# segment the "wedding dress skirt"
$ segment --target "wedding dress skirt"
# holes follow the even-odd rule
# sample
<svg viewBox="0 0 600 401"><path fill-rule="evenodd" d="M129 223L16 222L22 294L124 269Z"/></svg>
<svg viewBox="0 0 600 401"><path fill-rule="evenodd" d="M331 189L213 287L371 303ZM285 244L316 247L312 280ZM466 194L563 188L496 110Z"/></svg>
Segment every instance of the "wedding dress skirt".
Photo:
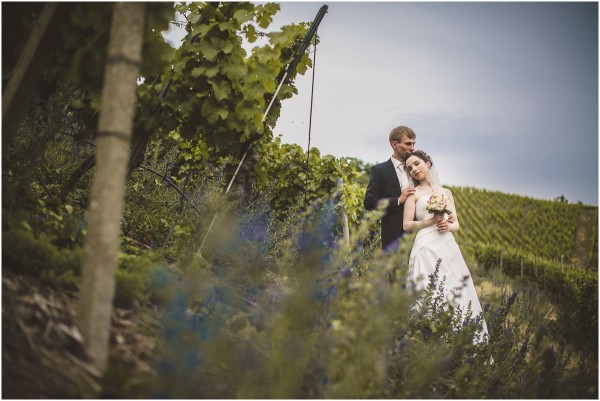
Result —
<svg viewBox="0 0 600 401"><path fill-rule="evenodd" d="M448 232L442 233L438 232L437 227L433 225L422 229L418 232L410 254L407 278L407 287L419 291L425 289L429 283L429 276L434 273L438 259L441 259L438 276L438 285L444 279L444 295L446 300L455 307L460 307L463 314L463 321L469 306L472 313L471 319L475 319L483 313L470 272L452 233ZM426 211L426 204L429 196L423 196L416 202L416 217L419 221L433 216ZM488 332L486 323L482 316L483 330L478 333L482 342L487 336Z"/></svg>

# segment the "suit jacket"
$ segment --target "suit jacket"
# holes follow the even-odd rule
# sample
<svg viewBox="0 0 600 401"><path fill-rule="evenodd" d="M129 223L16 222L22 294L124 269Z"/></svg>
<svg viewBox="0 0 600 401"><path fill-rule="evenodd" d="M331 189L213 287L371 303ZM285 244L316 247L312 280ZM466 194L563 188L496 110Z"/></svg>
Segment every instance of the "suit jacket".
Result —
<svg viewBox="0 0 600 401"><path fill-rule="evenodd" d="M372 167L364 201L364 206L366 210L375 210L380 200L385 199L389 201L381 221L381 230L382 248L386 248L390 244L401 237L404 233L403 226L403 218L404 204L398 205L398 198L401 193L401 186L395 169L391 159L376 165Z"/></svg>

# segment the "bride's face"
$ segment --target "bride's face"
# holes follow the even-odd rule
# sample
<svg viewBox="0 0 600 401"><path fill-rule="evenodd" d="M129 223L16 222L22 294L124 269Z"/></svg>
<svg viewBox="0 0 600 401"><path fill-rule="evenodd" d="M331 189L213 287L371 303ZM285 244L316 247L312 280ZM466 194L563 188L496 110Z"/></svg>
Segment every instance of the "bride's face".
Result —
<svg viewBox="0 0 600 401"><path fill-rule="evenodd" d="M416 156L410 156L406 161L406 167L410 175L415 179L419 181L426 177L430 167L430 163L423 160Z"/></svg>

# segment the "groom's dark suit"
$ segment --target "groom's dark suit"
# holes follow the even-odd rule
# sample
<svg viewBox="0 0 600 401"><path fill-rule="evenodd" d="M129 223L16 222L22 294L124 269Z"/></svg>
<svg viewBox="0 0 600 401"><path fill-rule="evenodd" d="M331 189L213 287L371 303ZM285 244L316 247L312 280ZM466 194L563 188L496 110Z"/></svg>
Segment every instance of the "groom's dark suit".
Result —
<svg viewBox="0 0 600 401"><path fill-rule="evenodd" d="M379 201L386 198L389 202L381 221L381 230L382 248L386 248L391 243L400 238L404 232L403 227L403 214L404 204L398 205L398 198L401 193L401 186L393 162L389 160L372 167L364 201L364 205L365 209L370 210L376 209Z"/></svg>

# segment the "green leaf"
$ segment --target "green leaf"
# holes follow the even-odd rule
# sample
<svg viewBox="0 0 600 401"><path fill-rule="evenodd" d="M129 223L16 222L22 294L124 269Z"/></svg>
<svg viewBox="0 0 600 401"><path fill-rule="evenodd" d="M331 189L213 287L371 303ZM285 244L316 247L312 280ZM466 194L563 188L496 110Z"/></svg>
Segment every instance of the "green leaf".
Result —
<svg viewBox="0 0 600 401"><path fill-rule="evenodd" d="M211 29L217 25L217 24L218 23L214 22L213 23L197 25L197 24L193 25L192 31L192 35L197 36L195 35L205 36Z"/></svg>
<svg viewBox="0 0 600 401"><path fill-rule="evenodd" d="M239 9L234 12L233 17L237 20L239 24L242 24L248 21L253 19L254 15L249 11L245 9Z"/></svg>
<svg viewBox="0 0 600 401"><path fill-rule="evenodd" d="M196 78L200 76L206 72L206 67L204 66L200 66L192 69L191 73L192 77Z"/></svg>
<svg viewBox="0 0 600 401"><path fill-rule="evenodd" d="M268 34L269 39L270 43L274 46L287 46L291 44L295 38L296 34L293 29L289 29L289 26L285 26L282 31L275 31Z"/></svg>
<svg viewBox="0 0 600 401"><path fill-rule="evenodd" d="M217 56L219 52L219 49L214 46L210 41L204 40L200 42L200 51L202 55L203 56L209 61L214 61Z"/></svg>
<svg viewBox="0 0 600 401"><path fill-rule="evenodd" d="M266 29L271 24L273 15L280 9L279 5L275 3L269 3L257 7L256 15L257 15L256 19L259 25L262 29Z"/></svg>
<svg viewBox="0 0 600 401"><path fill-rule="evenodd" d="M250 43L254 43L257 39L258 37L256 29L253 25L250 24L245 26L244 30L246 35L246 37L249 42Z"/></svg>
<svg viewBox="0 0 600 401"><path fill-rule="evenodd" d="M224 80L217 80L209 79L208 81L212 88L216 99L219 101L223 100L230 96L231 92L231 88L230 83Z"/></svg>
<svg viewBox="0 0 600 401"><path fill-rule="evenodd" d="M248 71L246 65L243 61L238 58L228 57L224 58L220 64L220 71L225 75L232 81L236 81L241 79L246 76Z"/></svg>
<svg viewBox="0 0 600 401"><path fill-rule="evenodd" d="M211 37L210 40L214 48L226 54L230 53L233 50L234 46L231 41L223 39L221 39L217 37Z"/></svg>
<svg viewBox="0 0 600 401"><path fill-rule="evenodd" d="M201 108L201 112L202 116L206 117L209 123L213 124L217 122L220 117L223 120L227 118L229 114L228 108L213 104L207 101L203 104Z"/></svg>

